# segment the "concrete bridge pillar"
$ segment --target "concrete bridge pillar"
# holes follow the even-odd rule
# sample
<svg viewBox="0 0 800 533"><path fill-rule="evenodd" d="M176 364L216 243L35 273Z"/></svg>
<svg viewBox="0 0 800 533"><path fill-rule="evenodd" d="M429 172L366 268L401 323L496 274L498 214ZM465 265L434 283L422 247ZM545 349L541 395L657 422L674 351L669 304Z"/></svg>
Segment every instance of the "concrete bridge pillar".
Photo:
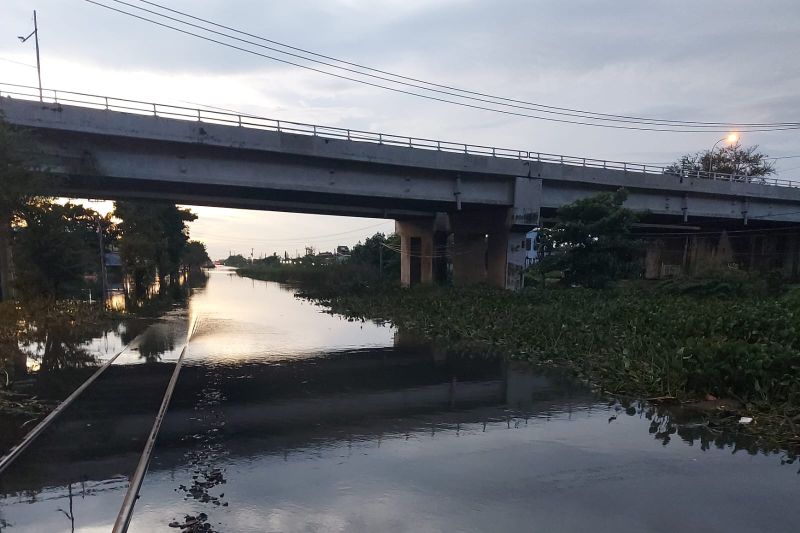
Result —
<svg viewBox="0 0 800 533"><path fill-rule="evenodd" d="M447 237L446 222L446 217L438 216L432 219L396 220L396 233L400 236L401 244L401 286L408 287L414 285L431 283L443 280L446 273L446 241Z"/></svg>
<svg viewBox="0 0 800 533"><path fill-rule="evenodd" d="M486 260L487 246L485 234L455 233L454 238L454 244L452 252L453 284L462 286L471 284L482 283L486 281Z"/></svg>
<svg viewBox="0 0 800 533"><path fill-rule="evenodd" d="M644 277L649 280L658 279L662 276L663 254L665 246L663 241L658 239L648 242L645 252L644 267Z"/></svg>
<svg viewBox="0 0 800 533"><path fill-rule="evenodd" d="M451 253L453 268L453 282L457 285L464 285L480 283L487 283L493 286L505 288L507 280L509 238L512 223L512 210L508 208L500 208L471 211L460 211L448 214L453 234L454 247Z"/></svg>
<svg viewBox="0 0 800 533"><path fill-rule="evenodd" d="M12 232L10 219L3 217L0 220L0 301L6 301L16 299L14 262L12 252Z"/></svg>
<svg viewBox="0 0 800 533"><path fill-rule="evenodd" d="M783 266L784 274L792 280L800 279L800 237L797 235L791 235L787 237L787 252L784 257L784 262Z"/></svg>

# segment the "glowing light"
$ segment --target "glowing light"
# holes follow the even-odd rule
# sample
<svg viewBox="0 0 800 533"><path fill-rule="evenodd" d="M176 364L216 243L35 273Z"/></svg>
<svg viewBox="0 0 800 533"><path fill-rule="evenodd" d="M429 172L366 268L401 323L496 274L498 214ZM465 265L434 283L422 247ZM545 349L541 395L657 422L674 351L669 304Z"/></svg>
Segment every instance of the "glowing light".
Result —
<svg viewBox="0 0 800 533"><path fill-rule="evenodd" d="M730 144L735 144L739 139L739 137L737 133L732 133L728 135L727 140Z"/></svg>

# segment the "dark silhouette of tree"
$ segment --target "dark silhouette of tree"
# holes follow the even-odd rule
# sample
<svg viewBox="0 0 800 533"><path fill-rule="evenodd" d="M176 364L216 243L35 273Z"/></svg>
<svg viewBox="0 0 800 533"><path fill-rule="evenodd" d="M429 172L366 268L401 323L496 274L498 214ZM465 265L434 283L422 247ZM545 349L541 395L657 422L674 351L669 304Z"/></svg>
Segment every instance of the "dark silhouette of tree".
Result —
<svg viewBox="0 0 800 533"><path fill-rule="evenodd" d="M368 266L380 272L383 277L398 278L400 274L400 255L398 251L400 248L400 237L396 234L391 234L387 236L383 233L379 232L368 238L362 243L360 242L353 247L350 253L349 262Z"/></svg>
<svg viewBox="0 0 800 533"><path fill-rule="evenodd" d="M104 231L104 241L109 244L113 239L113 225L108 218L103 218L95 211L73 203L59 204L41 198L31 200L18 210L19 226L16 230L15 261L17 276L16 284L23 295L32 298L43 296L54 298L75 295L75 291L82 287L84 274L99 273L100 267L98 227Z"/></svg>
<svg viewBox="0 0 800 533"><path fill-rule="evenodd" d="M674 174L700 172L710 172L724 174L732 174L751 178L756 181L775 172L774 164L770 162L768 156L758 151L758 146L742 147L738 142L733 145L716 149L714 151L708 150L685 155L667 168L667 172Z"/></svg>
<svg viewBox="0 0 800 533"><path fill-rule="evenodd" d="M190 210L178 208L174 204L164 203L132 201L115 202L114 216L121 220L119 227L119 247L124 269L132 278L137 294L141 295L157 276L162 290L166 288L166 278L168 275L173 283L177 281L182 257L189 240L187 223L197 218Z"/></svg>
<svg viewBox="0 0 800 533"><path fill-rule="evenodd" d="M236 268L240 268L245 266L249 264L249 261L243 256L239 254L234 254L236 255L231 255L222 262L225 266Z"/></svg>
<svg viewBox="0 0 800 533"><path fill-rule="evenodd" d="M29 138L18 130L9 126L0 118L0 300L9 299L13 293L12 225L17 221L20 212L41 188L43 184L42 177L26 168L24 158L34 156L33 144Z"/></svg>
<svg viewBox="0 0 800 533"><path fill-rule="evenodd" d="M184 249L181 263L188 269L193 272L199 272L201 268L212 262L207 252L205 244L199 241L188 241Z"/></svg>
<svg viewBox="0 0 800 533"><path fill-rule="evenodd" d="M641 245L632 237L631 228L638 217L633 211L623 207L628 194L623 188L613 193L602 193L561 207L557 212L557 221L554 227L542 230L542 245L545 255L536 268L542 273L555 270L563 271L565 281L593 288L603 287L613 280L635 274L640 268Z"/></svg>

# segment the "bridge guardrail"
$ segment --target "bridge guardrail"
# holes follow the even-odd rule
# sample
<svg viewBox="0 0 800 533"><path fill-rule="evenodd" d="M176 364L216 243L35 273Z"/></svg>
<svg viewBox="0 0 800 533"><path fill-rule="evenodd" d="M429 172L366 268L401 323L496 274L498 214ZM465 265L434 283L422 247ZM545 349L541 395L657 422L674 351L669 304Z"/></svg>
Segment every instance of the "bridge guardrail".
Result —
<svg viewBox="0 0 800 533"><path fill-rule="evenodd" d="M220 124L336 139L464 154L523 160L602 169L618 170L634 173L669 176L690 179L706 179L800 188L800 181L764 176L755 177L742 175L726 174L697 170L677 170L667 167L620 161L605 160L470 144L318 125L260 117L256 115L155 103L55 89L43 89L41 101L48 103L61 104L169 118ZM27 100L40 101L39 88L25 85L0 83L0 96Z"/></svg>

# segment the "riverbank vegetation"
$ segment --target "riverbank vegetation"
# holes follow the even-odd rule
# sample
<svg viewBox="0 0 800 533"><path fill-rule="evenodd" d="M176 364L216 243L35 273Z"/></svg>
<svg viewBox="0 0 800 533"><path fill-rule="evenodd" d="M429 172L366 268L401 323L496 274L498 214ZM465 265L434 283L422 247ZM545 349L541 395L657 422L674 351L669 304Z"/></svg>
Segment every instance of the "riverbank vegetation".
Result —
<svg viewBox="0 0 800 533"><path fill-rule="evenodd" d="M349 293L317 299L332 311L355 319L386 320L402 330L418 333L452 347L482 347L486 350L541 365L565 367L607 393L662 402L703 402L697 405L710 406L719 415L737 416L744 413L755 417L754 431L763 430L797 447L800 442L800 288L778 295L766 291L747 295L725 289L739 284L760 285L748 282L711 281L704 283L633 283L603 290L583 289L533 289L517 294L485 287L463 288L421 287L410 290L388 289L367 293Z"/></svg>
<svg viewBox="0 0 800 533"><path fill-rule="evenodd" d="M346 257L340 256L324 256L308 253L304 256L291 260L275 255L249 262L240 256L231 256L226 264L239 267L237 271L240 275L257 279L298 285L302 289L308 288L316 295L332 296L336 294L353 293L376 289L380 287L397 285L400 274L399 238L395 233L388 236L382 233L378 233L355 245Z"/></svg>

